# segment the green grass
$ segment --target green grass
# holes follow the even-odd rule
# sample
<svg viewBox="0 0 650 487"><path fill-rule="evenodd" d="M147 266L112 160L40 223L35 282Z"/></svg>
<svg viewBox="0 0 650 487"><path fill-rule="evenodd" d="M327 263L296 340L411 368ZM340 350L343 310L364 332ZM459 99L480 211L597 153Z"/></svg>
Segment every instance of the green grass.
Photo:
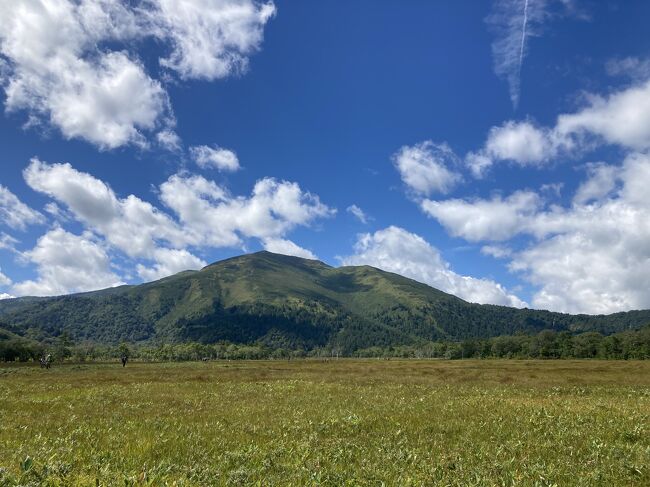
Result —
<svg viewBox="0 0 650 487"><path fill-rule="evenodd" d="M129 364L124 370L116 364L65 365L47 371L25 366L0 366L0 485L476 485L585 486L650 485L650 362L560 361L372 361L335 360L327 362L310 361L226 362L168 364Z"/></svg>

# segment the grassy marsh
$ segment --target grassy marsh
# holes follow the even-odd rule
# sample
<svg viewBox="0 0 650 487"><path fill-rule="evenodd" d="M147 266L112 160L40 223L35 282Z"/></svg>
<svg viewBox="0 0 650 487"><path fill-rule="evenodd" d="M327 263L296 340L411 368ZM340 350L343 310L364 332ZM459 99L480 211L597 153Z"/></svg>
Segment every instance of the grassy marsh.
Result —
<svg viewBox="0 0 650 487"><path fill-rule="evenodd" d="M116 364L63 365L46 371L30 366L0 365L0 485L311 485L590 485L650 485L650 361L451 361L345 360L327 361L222 361L202 363L131 363L124 369Z"/></svg>

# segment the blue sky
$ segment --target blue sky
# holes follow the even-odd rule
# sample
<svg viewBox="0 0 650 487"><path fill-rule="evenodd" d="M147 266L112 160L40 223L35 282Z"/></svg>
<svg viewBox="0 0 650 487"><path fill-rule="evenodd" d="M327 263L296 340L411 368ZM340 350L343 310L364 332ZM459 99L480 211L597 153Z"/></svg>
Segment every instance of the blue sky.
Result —
<svg viewBox="0 0 650 487"><path fill-rule="evenodd" d="M490 2L255 2L247 0L147 0L123 3L117 0L33 0L0 6L0 72L5 110L0 123L0 296L50 295L146 281L244 252L263 249L322 259L329 264L369 264L412 277L472 301L568 311L601 313L650 307L650 201L642 185L650 180L650 38L647 34L648 2L501 0Z"/></svg>

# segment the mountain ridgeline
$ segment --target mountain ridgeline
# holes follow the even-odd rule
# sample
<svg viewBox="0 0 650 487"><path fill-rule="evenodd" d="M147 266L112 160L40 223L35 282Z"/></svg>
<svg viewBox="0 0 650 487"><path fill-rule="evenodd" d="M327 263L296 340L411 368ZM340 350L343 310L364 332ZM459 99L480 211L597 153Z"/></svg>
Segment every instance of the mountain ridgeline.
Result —
<svg viewBox="0 0 650 487"><path fill-rule="evenodd" d="M334 268L321 262L265 252L259 252L217 262L198 271L187 271L150 283L58 297L0 300L0 332L7 336L45 340L65 334L76 341L115 344L121 341L159 343L204 342L260 343L270 347L296 348L337 347L345 352L376 346L416 345L434 341L450 341L522 333L531 334L547 329L576 333L595 331L605 334L640 328L650 322L650 311L634 311L603 316L576 315L471 303L413 280L368 266Z"/></svg>

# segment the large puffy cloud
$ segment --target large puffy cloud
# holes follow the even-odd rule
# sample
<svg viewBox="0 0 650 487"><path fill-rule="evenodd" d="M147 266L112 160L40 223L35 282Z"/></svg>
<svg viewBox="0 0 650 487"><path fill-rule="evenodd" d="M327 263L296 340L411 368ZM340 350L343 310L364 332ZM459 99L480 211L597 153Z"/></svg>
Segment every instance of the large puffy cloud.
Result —
<svg viewBox="0 0 650 487"><path fill-rule="evenodd" d="M21 201L17 196L0 183L0 221L12 228L23 230L28 226L26 225L41 223L44 221L43 215L31 208Z"/></svg>
<svg viewBox="0 0 650 487"><path fill-rule="evenodd" d="M392 226L379 231L360 235L355 247L355 254L342 259L343 265L369 265L414 279L472 302L496 304L523 307L527 304L507 291L503 286L491 280L459 275L452 270L447 262L443 260L438 250L432 246L421 237L398 227Z"/></svg>
<svg viewBox="0 0 650 487"><path fill-rule="evenodd" d="M167 96L160 83L150 78L145 72L141 63L123 51L103 52L96 47L101 41L122 41L139 35L134 14L117 1L30 0L25 2L2 2L0 9L0 53L9 61L5 80L6 106L9 111L26 110L31 116L47 120L60 129L65 138L83 138L101 147L111 148L130 143L143 143L141 130L152 130L167 108Z"/></svg>
<svg viewBox="0 0 650 487"><path fill-rule="evenodd" d="M66 206L75 217L94 231L104 236L108 242L131 257L140 257L151 258L157 246L157 241L162 241L175 246L182 246L188 243L188 237L174 220L150 204L132 195L125 198L118 198L110 187L103 182L89 174L77 171L69 164L49 164L34 158L24 172L25 181L35 190L47 194Z"/></svg>
<svg viewBox="0 0 650 487"><path fill-rule="evenodd" d="M29 114L28 124L47 122L57 127L66 138L80 138L107 149L129 144L146 145L149 132L160 131L159 140L164 147L178 147L170 129L174 122L166 91L160 82L150 77L135 52L127 51L147 36L159 40L159 45L171 48L171 55L161 58L161 64L179 73L184 78L215 79L246 68L247 56L259 47L265 24L274 12L273 4L260 5L250 0L144 0L133 2L114 0L28 0L0 3L0 55L2 82L6 95L6 108L10 111L24 110Z"/></svg>
<svg viewBox="0 0 650 487"><path fill-rule="evenodd" d="M647 191L650 184L650 155L634 152L627 157L621 166L593 165L587 167L588 175L576 194L570 207L547 206L532 194L523 198L522 193L503 199L493 200L451 200L439 203L430 214L441 221L450 233L471 241L505 239L519 235L530 239L521 251L511 253L510 269L520 272L538 288L532 303L535 307L570 312L603 313L650 307L650 248L647 244L650 239L650 202ZM476 221L485 223L477 226Z"/></svg>
<svg viewBox="0 0 650 487"><path fill-rule="evenodd" d="M250 197L232 196L223 188L215 183L197 175L189 176L174 175L160 187L162 201L179 216L185 230L205 244L215 246L231 246L240 244L242 237L252 237L262 239L281 237L298 225L309 225L314 219L333 215L335 211L320 202L317 196L302 191L298 184L269 178L260 179L255 185Z"/></svg>
<svg viewBox="0 0 650 487"><path fill-rule="evenodd" d="M60 228L55 228L41 237L33 249L22 255L37 266L38 278L21 282L14 285L11 291L17 295L54 295L93 290L110 287L122 284L120 278L110 270L110 260L104 248L92 239L90 234L74 235Z"/></svg>
<svg viewBox="0 0 650 487"><path fill-rule="evenodd" d="M459 199L454 199L438 201L428 200L422 201L421 206L425 213L437 219L453 236L462 237L470 241L492 240L496 241L508 239L521 230L522 226L526 225L530 216L535 213L540 204L540 198L536 193L528 191L519 191L504 199L498 196L488 200L476 200L470 201Z"/></svg>
<svg viewBox="0 0 650 487"><path fill-rule="evenodd" d="M75 218L107 244L132 259L150 261L146 265L140 262L136 266L137 274L144 279L156 279L182 270L202 268L206 263L192 253L191 249L243 246L247 238L257 238L268 250L314 258L312 253L285 239L286 234L297 226L309 226L315 219L332 216L336 211L321 203L317 196L303 190L295 183L265 177L256 183L250 196L234 196L224 187L197 175L175 174L160 186L160 199L175 215L170 214L133 195L121 198L105 183L89 174L78 171L69 164L49 164L34 158L24 172L25 180L32 188L53 198L66 208L57 208L57 213L65 212L67 218ZM25 287L16 287L19 292L25 291Z"/></svg>
<svg viewBox="0 0 650 487"><path fill-rule="evenodd" d="M457 157L447 144L435 144L429 140L413 146L403 146L393 157L393 162L400 174L402 180L414 193L422 195L429 195L433 192L448 193L462 178L453 168L457 161Z"/></svg>

